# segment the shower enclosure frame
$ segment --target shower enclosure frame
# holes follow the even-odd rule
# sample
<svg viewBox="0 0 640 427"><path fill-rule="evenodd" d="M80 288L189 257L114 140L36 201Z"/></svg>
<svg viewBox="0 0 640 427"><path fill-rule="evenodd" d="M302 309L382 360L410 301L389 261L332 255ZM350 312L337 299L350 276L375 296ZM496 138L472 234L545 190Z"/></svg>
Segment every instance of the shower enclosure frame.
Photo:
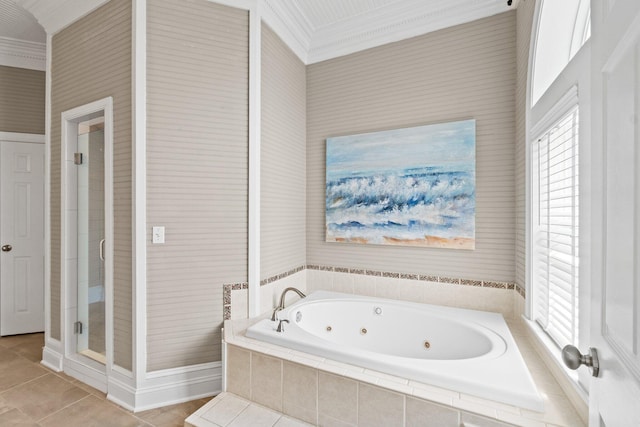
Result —
<svg viewBox="0 0 640 427"><path fill-rule="evenodd" d="M61 323L61 338L63 349L63 368L64 372L106 393L108 380L114 368L113 361L113 176L113 100L111 96L63 112L61 119L61 220ZM78 287L77 268L78 259L77 250L77 172L73 154L77 151L78 123L104 115L104 215L105 221L104 266L105 270L104 283L105 309L105 365L78 353L74 326L77 320L78 304L77 291Z"/></svg>

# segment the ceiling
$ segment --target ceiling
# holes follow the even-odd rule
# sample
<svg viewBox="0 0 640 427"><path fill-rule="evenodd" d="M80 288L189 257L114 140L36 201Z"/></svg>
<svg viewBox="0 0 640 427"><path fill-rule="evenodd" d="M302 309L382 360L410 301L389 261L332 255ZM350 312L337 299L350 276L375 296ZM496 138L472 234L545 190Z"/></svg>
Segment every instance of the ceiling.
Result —
<svg viewBox="0 0 640 427"><path fill-rule="evenodd" d="M508 11L517 7L518 0L514 0L510 7L505 0L262 0L264 19L305 63L314 63L395 41L419 35Z"/></svg>
<svg viewBox="0 0 640 427"><path fill-rule="evenodd" d="M0 0L0 37L4 37L31 42L42 43L46 43L46 34L44 29L37 21L33 15L21 7L16 5L13 0Z"/></svg>
<svg viewBox="0 0 640 427"><path fill-rule="evenodd" d="M408 38L504 12L517 7L518 0L514 0L512 6L507 6L507 0L210 0L233 6L242 7L251 4L259 4L263 19L306 64L322 61L388 43ZM30 43L44 43L46 38L44 29L53 34L71 22L95 9L108 0L0 0L0 45L3 39L18 39Z"/></svg>

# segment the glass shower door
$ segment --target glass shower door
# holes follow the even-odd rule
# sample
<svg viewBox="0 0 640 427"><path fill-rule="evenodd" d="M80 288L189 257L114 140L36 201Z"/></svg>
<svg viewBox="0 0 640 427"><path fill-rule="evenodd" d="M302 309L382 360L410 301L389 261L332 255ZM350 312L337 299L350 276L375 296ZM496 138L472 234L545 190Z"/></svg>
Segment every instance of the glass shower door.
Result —
<svg viewBox="0 0 640 427"><path fill-rule="evenodd" d="M78 285L77 322L75 328L77 339L77 352L102 363L106 363L105 338L105 266L104 262L105 224L105 199L104 131L104 118L98 118L79 124L78 149L75 161L77 169L77 189L78 211L77 229L78 245Z"/></svg>

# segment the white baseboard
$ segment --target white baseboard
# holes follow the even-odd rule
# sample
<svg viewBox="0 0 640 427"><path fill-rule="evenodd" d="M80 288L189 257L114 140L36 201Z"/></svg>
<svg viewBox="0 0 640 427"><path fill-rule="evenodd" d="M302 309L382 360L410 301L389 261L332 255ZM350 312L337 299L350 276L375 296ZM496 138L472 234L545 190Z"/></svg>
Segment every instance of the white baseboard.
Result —
<svg viewBox="0 0 640 427"><path fill-rule="evenodd" d="M59 351L48 344L46 344L43 348L41 364L57 372L61 372L63 369L63 356Z"/></svg>
<svg viewBox="0 0 640 427"><path fill-rule="evenodd" d="M133 412L137 412L216 395L222 391L222 362L215 362L151 372L147 374L145 379L136 387L130 372L114 366L107 379L105 373L63 356L54 346L48 343L43 349L42 364L51 369L58 372L63 371L69 375L99 390L108 391L107 398L117 404Z"/></svg>
<svg viewBox="0 0 640 427"><path fill-rule="evenodd" d="M92 363L97 366L89 366L86 362L82 362L69 357L66 357L63 362L64 364L64 373L83 382L94 388L103 392L107 392L107 377L105 373L104 366L96 362Z"/></svg>
<svg viewBox="0 0 640 427"><path fill-rule="evenodd" d="M137 412L189 401L215 395L221 392L222 386L222 373L221 362L209 363L165 370L150 372L137 388L129 384L127 380L116 375L112 375L109 380L109 388L108 399L132 411Z"/></svg>

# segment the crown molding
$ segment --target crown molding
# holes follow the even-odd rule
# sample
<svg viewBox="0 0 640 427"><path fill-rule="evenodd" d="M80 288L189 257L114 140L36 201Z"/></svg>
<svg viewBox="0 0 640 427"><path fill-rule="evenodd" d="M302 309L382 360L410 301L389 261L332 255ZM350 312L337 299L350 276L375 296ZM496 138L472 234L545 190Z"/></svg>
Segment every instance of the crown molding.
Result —
<svg viewBox="0 0 640 427"><path fill-rule="evenodd" d="M4 37L0 37L0 65L5 66L43 71L46 69L46 44L15 39Z"/></svg>
<svg viewBox="0 0 640 427"><path fill-rule="evenodd" d="M350 54L359 51L424 34L448 27L461 24L515 9L515 7L509 7L504 0L450 0L446 2L439 2L434 7L434 2L425 2L421 0L407 0L387 5L355 17L319 28L314 32L306 63L310 64Z"/></svg>
<svg viewBox="0 0 640 427"><path fill-rule="evenodd" d="M16 3L31 13L44 28L47 34L53 35L72 23L93 11L110 0L15 0Z"/></svg>
<svg viewBox="0 0 640 427"><path fill-rule="evenodd" d="M307 59L313 33L313 28L307 18L298 7L296 2L285 2L277 0L263 0L261 11L263 20L306 65Z"/></svg>

